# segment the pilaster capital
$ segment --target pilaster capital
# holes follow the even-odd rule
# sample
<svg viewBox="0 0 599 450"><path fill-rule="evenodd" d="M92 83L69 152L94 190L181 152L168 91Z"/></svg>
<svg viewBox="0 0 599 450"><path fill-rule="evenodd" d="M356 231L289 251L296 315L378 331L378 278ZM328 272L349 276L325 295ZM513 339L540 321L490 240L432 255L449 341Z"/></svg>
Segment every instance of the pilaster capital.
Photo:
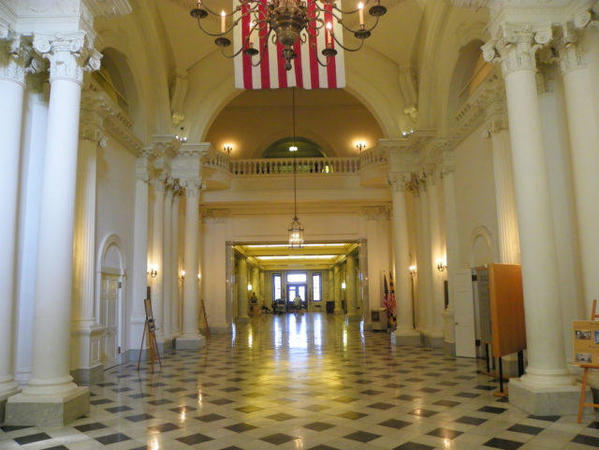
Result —
<svg viewBox="0 0 599 450"><path fill-rule="evenodd" d="M483 138L491 138L495 134L508 129L508 119L506 114L497 114L490 116L483 131Z"/></svg>
<svg viewBox="0 0 599 450"><path fill-rule="evenodd" d="M442 153L440 164L441 164L440 171L440 175L442 179L449 174L454 173L456 168L455 153L453 150L447 150Z"/></svg>
<svg viewBox="0 0 599 450"><path fill-rule="evenodd" d="M166 191L167 187L165 181L165 177L160 174L153 176L150 179L150 184L156 193L157 192L163 193Z"/></svg>
<svg viewBox="0 0 599 450"><path fill-rule="evenodd" d="M393 192L406 192L407 186L410 180L410 172L394 172L389 175L387 180Z"/></svg>
<svg viewBox="0 0 599 450"><path fill-rule="evenodd" d="M214 223L218 224L225 223L227 219L231 214L231 210L224 208L202 208L200 211L203 221L209 223Z"/></svg>
<svg viewBox="0 0 599 450"><path fill-rule="evenodd" d="M370 220L377 221L383 219L388 219L390 214L390 210L388 206L366 206L362 208L362 214L367 218L365 219Z"/></svg>
<svg viewBox="0 0 599 450"><path fill-rule="evenodd" d="M181 180L181 185L185 192L186 197L198 198L202 189L204 188L201 178L188 178Z"/></svg>
<svg viewBox="0 0 599 450"><path fill-rule="evenodd" d="M41 70L43 65L39 59L34 57L30 42L20 35L15 33L8 32L4 38L0 38L0 79L10 80L23 86L25 85L25 77L27 73L35 73Z"/></svg>
<svg viewBox="0 0 599 450"><path fill-rule="evenodd" d="M102 57L101 53L94 49L85 32L81 31L65 34L58 33L54 34L35 34L33 41L33 48L40 54L50 62L50 81L58 79L67 79L82 84L84 71L94 71L100 69L100 62Z"/></svg>
<svg viewBox="0 0 599 450"><path fill-rule="evenodd" d="M514 23L502 23L497 30L497 36L486 43L481 47L484 60L493 63L500 63L504 76L516 71L534 71L536 68L536 51L540 48L548 44L553 38L551 23L544 24Z"/></svg>
<svg viewBox="0 0 599 450"><path fill-rule="evenodd" d="M146 183L150 182L149 166L149 162L146 156L143 154L136 159L136 179L137 179Z"/></svg>

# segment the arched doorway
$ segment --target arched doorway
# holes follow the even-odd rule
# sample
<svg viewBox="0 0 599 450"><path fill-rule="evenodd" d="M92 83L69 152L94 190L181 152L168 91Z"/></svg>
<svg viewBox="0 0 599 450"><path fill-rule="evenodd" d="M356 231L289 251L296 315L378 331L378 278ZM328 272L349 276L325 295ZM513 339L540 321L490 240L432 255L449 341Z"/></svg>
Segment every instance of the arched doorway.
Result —
<svg viewBox="0 0 599 450"><path fill-rule="evenodd" d="M123 298L125 273L124 264L120 247L120 241L117 236L113 235L105 239L101 256L99 276L99 321L103 331L101 343L100 359L105 368L109 368L119 363L122 345L123 329Z"/></svg>

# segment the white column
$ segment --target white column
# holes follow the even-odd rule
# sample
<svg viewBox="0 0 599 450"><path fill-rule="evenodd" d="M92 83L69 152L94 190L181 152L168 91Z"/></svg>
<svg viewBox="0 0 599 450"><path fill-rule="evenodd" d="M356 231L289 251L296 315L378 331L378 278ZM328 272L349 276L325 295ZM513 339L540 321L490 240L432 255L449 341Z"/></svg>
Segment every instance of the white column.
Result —
<svg viewBox="0 0 599 450"><path fill-rule="evenodd" d="M418 193L418 212L419 216L418 245L417 257L418 271L418 293L419 313L420 322L419 326L423 335L430 341L432 336L433 324L433 303L432 284L431 247L429 221L429 216L428 195L426 187L422 185Z"/></svg>
<svg viewBox="0 0 599 450"><path fill-rule="evenodd" d="M95 265L96 255L95 251L96 243L95 229L96 225L96 193L97 149L104 141L102 134L102 119L90 104L87 109L82 109L77 169L75 215L73 253L73 281L72 292L73 298L71 354L71 369L76 371L76 379L85 385L102 378L102 371L94 373L91 370L101 365L99 352L92 351L92 340L100 338L100 328L97 323L95 295L96 269Z"/></svg>
<svg viewBox="0 0 599 450"><path fill-rule="evenodd" d="M390 177L392 200L392 235L394 252L395 272L394 278L398 320L397 328L393 334L392 342L396 344L416 344L419 340L419 333L413 328L412 317L411 278L409 270L410 262L408 232L408 220L406 206L406 184L409 174Z"/></svg>
<svg viewBox="0 0 599 450"><path fill-rule="evenodd" d="M356 277L356 259L353 255L349 255L346 260L346 274L345 278L346 286L346 300L348 311L348 317L350 320L354 319L358 319L362 316L357 312L357 300Z"/></svg>
<svg viewBox="0 0 599 450"><path fill-rule="evenodd" d="M432 282L431 286L432 302L432 324L431 337L434 344L439 344L438 340L442 339L443 335L443 319L442 314L444 310L444 272L439 271L437 267L438 262L441 261L446 265L446 257L441 238L441 218L439 204L438 174L434 173L428 179L427 189L428 195L429 217L430 243L430 269Z"/></svg>
<svg viewBox="0 0 599 450"><path fill-rule="evenodd" d="M179 254L178 250L179 238L178 228L179 210L179 197L178 192L174 192L172 203L171 218L171 257L170 272L171 282L170 321L171 325L170 326L172 336L177 336L180 334L179 325L179 269Z"/></svg>
<svg viewBox="0 0 599 450"><path fill-rule="evenodd" d="M146 297L146 289L149 283L147 274L148 264L148 222L149 212L148 208L149 198L148 184L149 180L147 152L143 153L136 161L136 183L134 216L132 294L130 338L130 349L136 351L140 348L145 322L145 311L143 301Z"/></svg>
<svg viewBox="0 0 599 450"><path fill-rule="evenodd" d="M70 35L59 35L51 37L36 35L34 39L34 47L50 60L50 79L51 87L48 117L47 139L44 166L35 297L35 318L32 377L22 393L10 398L7 404L6 423L57 425L81 416L89 410L88 390L73 383L69 371L70 362L69 347L70 342L71 296L73 270L73 234L80 101L83 68L80 61L87 56L84 32ZM94 69L99 68L99 54L93 50L87 64ZM34 411L29 407L30 403L37 403Z"/></svg>
<svg viewBox="0 0 599 450"><path fill-rule="evenodd" d="M239 313L238 320L243 322L244 321L248 321L248 291L247 287L248 281L247 267L247 263L246 258L242 256L239 260L238 269L238 281L237 285L238 291L238 309Z"/></svg>
<svg viewBox="0 0 599 450"><path fill-rule="evenodd" d="M460 262L458 228L455 193L455 175L454 177L455 166L453 160L453 153L450 157L446 153L446 157L443 164L443 191L445 222L446 252L449 305L443 312L444 322L444 340L446 344L453 345L455 342L454 309L454 299L455 286L454 277L455 271L460 268Z"/></svg>
<svg viewBox="0 0 599 450"><path fill-rule="evenodd" d="M335 304L335 314L345 314L342 305L341 281L342 282L340 275L340 270L339 265L335 265L333 269L332 283L333 289L333 296Z"/></svg>
<svg viewBox="0 0 599 450"><path fill-rule="evenodd" d="M571 42L566 44L560 52L560 65L563 77L573 173L578 230L582 267L584 294L588 317L591 311L592 299L599 299L599 277L597 273L599 266L599 234L596 227L599 222L599 133L596 109L591 92L597 88L597 82L591 78L591 73L577 43Z"/></svg>
<svg viewBox="0 0 599 450"><path fill-rule="evenodd" d="M165 186L164 179L160 177L154 177L151 182L154 194L153 205L152 228L152 249L151 253L152 257L150 263L151 267L157 268L157 274L154 278L150 278L151 282L151 288L152 308L157 330L157 338L162 340L164 339L163 322L163 309L162 305L164 297L164 288L163 281L165 274L165 268L163 262L163 218L165 210L164 204L165 190Z"/></svg>
<svg viewBox="0 0 599 450"><path fill-rule="evenodd" d="M25 79L25 70L19 48L20 42L18 39L0 47L0 96L2 103L0 110L0 167L0 207L3 217L0 221L0 288L0 403L18 390L13 378L13 310L15 306L15 257L16 251L17 199L22 117Z"/></svg>
<svg viewBox="0 0 599 450"><path fill-rule="evenodd" d="M541 45L551 38L551 32L532 34L525 26L519 28L508 28L512 31L495 44L491 42L482 47L486 61L493 61L499 53L505 81L513 165L516 204L518 213L528 356L528 365L525 376L510 382L510 401L530 411L539 410L531 399L539 390L547 389L568 391L572 387L565 360L563 335L560 331L562 322L559 296L558 279L549 183L545 158L537 92L535 50L533 46L535 38Z"/></svg>
<svg viewBox="0 0 599 450"><path fill-rule="evenodd" d="M510 137L506 121L503 117L496 117L491 120L488 132L491 140L492 150L495 194L498 228L498 244L501 263L509 264L520 264L520 247L518 229L518 220L516 209L512 164L510 149Z"/></svg>
<svg viewBox="0 0 599 450"><path fill-rule="evenodd" d="M163 250L162 254L163 260L163 284L162 321L163 333L165 340L170 340L172 337L171 323L170 319L171 315L172 295L172 285L175 280L172 279L172 219L171 217L172 213L173 193L171 187L167 186L165 194L163 221Z"/></svg>
<svg viewBox="0 0 599 450"><path fill-rule="evenodd" d="M199 179L182 180L185 188L185 232L184 269L186 273L184 282L183 301L183 335L176 340L177 348L197 348L203 345L204 339L199 332L199 304L198 287L199 281L197 275L199 271L199 214L200 188L201 184Z"/></svg>

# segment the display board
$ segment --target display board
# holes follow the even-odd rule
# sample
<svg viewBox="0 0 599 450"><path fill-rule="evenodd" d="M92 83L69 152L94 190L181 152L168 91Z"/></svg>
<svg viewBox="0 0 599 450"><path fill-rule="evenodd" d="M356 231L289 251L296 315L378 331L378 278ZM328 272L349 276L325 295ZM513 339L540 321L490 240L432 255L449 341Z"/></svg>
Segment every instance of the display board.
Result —
<svg viewBox="0 0 599 450"><path fill-rule="evenodd" d="M492 330L492 351L494 356L499 357L518 352L526 348L526 338L521 269L520 265L498 264L490 264L489 269L489 281L490 307Z"/></svg>
<svg viewBox="0 0 599 450"><path fill-rule="evenodd" d="M599 321L585 320L573 321L574 364L599 364Z"/></svg>

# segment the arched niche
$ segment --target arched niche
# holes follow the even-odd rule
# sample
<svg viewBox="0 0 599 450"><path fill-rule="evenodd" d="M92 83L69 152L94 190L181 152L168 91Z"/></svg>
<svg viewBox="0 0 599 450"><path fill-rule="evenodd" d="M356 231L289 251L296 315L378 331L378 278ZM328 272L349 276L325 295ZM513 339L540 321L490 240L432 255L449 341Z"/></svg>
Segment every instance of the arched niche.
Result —
<svg viewBox="0 0 599 450"><path fill-rule="evenodd" d="M473 267L477 267L487 265L496 260L496 257L494 249L492 235L486 226L478 226L473 231L471 237L471 243L470 266Z"/></svg>
<svg viewBox="0 0 599 450"><path fill-rule="evenodd" d="M452 74L449 91L448 106L448 112L452 115L460 106L464 104L467 100L476 90L493 69L493 65L488 63L484 60L480 49L483 44L482 40L474 39L460 49L458 58Z"/></svg>
<svg viewBox="0 0 599 450"><path fill-rule="evenodd" d="M136 80L131 69L127 56L118 50L112 47L107 47L102 50L103 56L101 62L101 67L99 71L92 72L92 76L112 99L129 117L133 123L135 131L141 132L143 128L144 119L143 119Z"/></svg>
<svg viewBox="0 0 599 450"><path fill-rule="evenodd" d="M277 89L271 90L244 91L229 102L219 113L208 130L204 140L212 143L217 148L221 148L228 143L233 145L232 157L239 159L259 158L263 157L265 150L276 141L287 139L292 135L293 124L292 117L292 89ZM354 96L342 89L328 90L307 90L295 89L296 109L296 136L301 136L320 148L320 152L330 156L353 156L357 154L355 142L364 140L372 147L384 135L379 123L364 105Z"/></svg>

